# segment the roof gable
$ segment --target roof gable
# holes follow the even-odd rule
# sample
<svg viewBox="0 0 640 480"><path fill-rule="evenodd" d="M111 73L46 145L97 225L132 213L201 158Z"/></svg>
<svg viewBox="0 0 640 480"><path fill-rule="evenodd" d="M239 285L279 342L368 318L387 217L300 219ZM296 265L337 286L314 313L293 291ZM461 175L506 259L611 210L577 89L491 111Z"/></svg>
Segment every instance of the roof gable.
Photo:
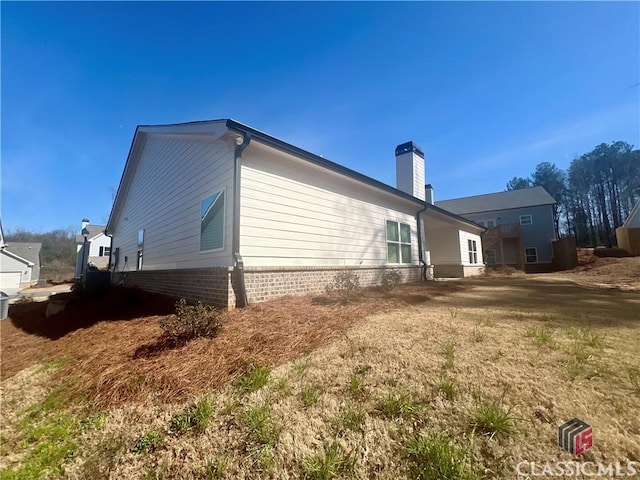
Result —
<svg viewBox="0 0 640 480"><path fill-rule="evenodd" d="M29 265L40 265L40 261L41 243L28 243L20 242L18 243L14 243L8 244L6 249L3 249L3 252L8 254L12 257Z"/></svg>
<svg viewBox="0 0 640 480"><path fill-rule="evenodd" d="M88 231L87 240L90 241L101 235L103 235L105 230L106 226L100 225L93 225L89 224L84 228ZM75 237L76 243L84 243L84 236L81 234L77 234Z"/></svg>
<svg viewBox="0 0 640 480"><path fill-rule="evenodd" d="M453 199L436 202L436 205L453 213L460 215L485 212L537 206L544 205L552 205L556 203L552 196L541 186L538 186L529 188L500 192Z"/></svg>

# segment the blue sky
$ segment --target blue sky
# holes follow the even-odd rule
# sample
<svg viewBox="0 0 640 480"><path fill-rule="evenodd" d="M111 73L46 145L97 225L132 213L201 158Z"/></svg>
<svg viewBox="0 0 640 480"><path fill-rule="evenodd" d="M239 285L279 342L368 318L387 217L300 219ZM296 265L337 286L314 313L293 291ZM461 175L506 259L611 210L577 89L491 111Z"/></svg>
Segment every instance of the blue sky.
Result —
<svg viewBox="0 0 640 480"><path fill-rule="evenodd" d="M436 200L503 190L512 176L528 176L539 162L549 161L565 169L573 158L604 142L622 140L640 146L640 3L540 3L406 3L368 2L351 3L79 2L1 2L1 86L2 222L6 232L20 227L40 231L69 227L78 228L83 216L98 224L107 220L136 125L166 123L230 117L386 183L395 185L394 148L411 139L425 150L427 182L434 184Z"/></svg>

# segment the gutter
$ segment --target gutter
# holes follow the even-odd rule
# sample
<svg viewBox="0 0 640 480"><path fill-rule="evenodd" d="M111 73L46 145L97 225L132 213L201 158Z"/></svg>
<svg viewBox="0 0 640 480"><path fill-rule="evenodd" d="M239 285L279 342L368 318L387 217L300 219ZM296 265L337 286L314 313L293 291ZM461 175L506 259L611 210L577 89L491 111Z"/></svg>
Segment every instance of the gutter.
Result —
<svg viewBox="0 0 640 480"><path fill-rule="evenodd" d="M241 180L241 160L242 154L251 141L252 135L248 132L244 132L242 140L238 137L238 143L234 151L234 189L233 212L232 248L234 263L231 278L233 288L236 293L236 307L243 308L247 307L248 305L244 275L244 266L242 257L240 253L240 202Z"/></svg>
<svg viewBox="0 0 640 480"><path fill-rule="evenodd" d="M422 265L422 280L424 281L428 280L427 276L428 266L424 259L424 254L423 250L422 239L424 231L421 219L421 215L429 208L429 204L425 201L424 207L416 213L416 218L418 229L418 242L419 256L419 260Z"/></svg>

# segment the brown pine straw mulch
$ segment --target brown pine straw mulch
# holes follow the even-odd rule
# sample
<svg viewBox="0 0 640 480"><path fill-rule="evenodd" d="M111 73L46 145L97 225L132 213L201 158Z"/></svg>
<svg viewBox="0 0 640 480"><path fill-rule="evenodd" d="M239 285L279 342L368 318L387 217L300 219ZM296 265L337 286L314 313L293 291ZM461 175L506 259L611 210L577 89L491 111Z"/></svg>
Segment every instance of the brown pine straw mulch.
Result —
<svg viewBox="0 0 640 480"><path fill-rule="evenodd" d="M46 303L10 306L10 318L1 322L1 376L4 380L26 367L64 357L69 361L54 374L53 382L70 385L73 392L82 395L98 408L134 401L180 401L192 395L212 390L230 381L244 372L252 364L275 366L302 356L341 337L350 327L367 316L426 301L434 297L465 288L464 282L422 282L403 285L391 293L369 288L358 301L346 304L323 296L287 297L224 313L224 324L216 338L197 338L178 348L165 341L158 323L164 316L173 313L175 299L121 288L113 288L104 296L97 298L75 297L64 312L45 319Z"/></svg>

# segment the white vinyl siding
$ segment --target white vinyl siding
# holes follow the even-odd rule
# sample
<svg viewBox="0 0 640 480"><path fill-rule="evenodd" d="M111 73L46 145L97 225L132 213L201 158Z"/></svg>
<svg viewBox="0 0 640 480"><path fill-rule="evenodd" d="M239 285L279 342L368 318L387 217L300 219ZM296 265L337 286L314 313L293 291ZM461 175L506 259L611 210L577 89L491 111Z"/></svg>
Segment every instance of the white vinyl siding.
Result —
<svg viewBox="0 0 640 480"><path fill-rule="evenodd" d="M120 248L120 260L117 270L136 270L138 251L143 249L145 270L212 267L231 265L231 228L226 228L223 250L200 252L201 222L201 201L214 192L226 191L226 195L231 197L233 190L233 146L223 140L209 141L150 133L141 142L140 157L127 192L126 198L113 229L113 248ZM232 224L232 206L227 202L224 212L226 226ZM138 247L138 231L144 227L144 249Z"/></svg>
<svg viewBox="0 0 640 480"><path fill-rule="evenodd" d="M241 200L241 251L246 266L283 266L306 265L312 266L387 265L386 220L392 218L411 227L411 259L417 259L417 233L415 215L419 206L304 161L252 141L243 154Z"/></svg>
<svg viewBox="0 0 640 480"><path fill-rule="evenodd" d="M483 262L481 250L481 240L479 235L460 230L459 233L459 254L463 265L475 265L482 264Z"/></svg>

